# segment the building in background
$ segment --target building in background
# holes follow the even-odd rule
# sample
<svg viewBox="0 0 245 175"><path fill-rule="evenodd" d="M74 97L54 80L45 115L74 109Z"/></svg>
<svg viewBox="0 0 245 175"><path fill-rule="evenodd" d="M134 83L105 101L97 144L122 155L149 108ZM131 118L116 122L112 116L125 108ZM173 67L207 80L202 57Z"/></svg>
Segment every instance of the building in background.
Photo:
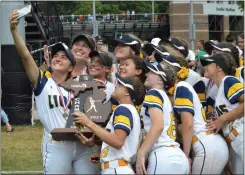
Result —
<svg viewBox="0 0 245 175"><path fill-rule="evenodd" d="M197 1L193 0L193 11L194 15L196 41L203 39L206 41L212 39L220 41L223 41L229 33L235 34L236 35L244 31L244 19L243 12L239 8L235 0L231 1L210 0L208 1ZM170 37L177 36L184 38L189 42L189 27L190 5L190 1L184 0L172 0L169 7L170 27Z"/></svg>

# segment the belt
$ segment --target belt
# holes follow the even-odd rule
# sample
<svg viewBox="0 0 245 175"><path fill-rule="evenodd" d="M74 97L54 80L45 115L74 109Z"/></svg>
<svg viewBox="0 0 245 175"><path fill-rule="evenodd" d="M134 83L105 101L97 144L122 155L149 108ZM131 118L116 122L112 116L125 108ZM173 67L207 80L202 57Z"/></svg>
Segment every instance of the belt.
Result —
<svg viewBox="0 0 245 175"><path fill-rule="evenodd" d="M123 160L112 160L114 161L109 161L104 163L100 163L100 169L102 169L115 168L124 166L128 166L129 163L127 161Z"/></svg>
<svg viewBox="0 0 245 175"><path fill-rule="evenodd" d="M236 136L237 137L239 134L239 133L236 129L232 129L232 130L229 134L229 135L225 137L225 141L228 143L232 142Z"/></svg>
<svg viewBox="0 0 245 175"><path fill-rule="evenodd" d="M196 135L192 136L192 145L196 143L198 140L199 142L199 139L203 136L209 135L213 133L212 131L205 131L207 132L203 132Z"/></svg>

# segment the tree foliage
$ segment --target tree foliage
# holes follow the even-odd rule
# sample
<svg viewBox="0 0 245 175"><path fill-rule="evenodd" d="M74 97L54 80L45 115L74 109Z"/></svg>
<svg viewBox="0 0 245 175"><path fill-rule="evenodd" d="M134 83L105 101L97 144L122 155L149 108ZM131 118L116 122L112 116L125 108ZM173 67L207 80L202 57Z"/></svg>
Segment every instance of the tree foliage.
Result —
<svg viewBox="0 0 245 175"><path fill-rule="evenodd" d="M134 10L136 14L137 13L151 13L152 9L152 1L96 1L96 13L99 14L108 14L106 13L115 14L121 14L123 10L124 11L130 10L130 11ZM82 14L85 15L92 14L92 1L53 1L56 6L60 15L72 15L70 14L78 15ZM167 1L155 1L154 4L154 12L157 13L166 13L168 10L169 2Z"/></svg>
<svg viewBox="0 0 245 175"><path fill-rule="evenodd" d="M244 0L240 1L237 1L237 3L239 7L241 10L242 11L244 11Z"/></svg>

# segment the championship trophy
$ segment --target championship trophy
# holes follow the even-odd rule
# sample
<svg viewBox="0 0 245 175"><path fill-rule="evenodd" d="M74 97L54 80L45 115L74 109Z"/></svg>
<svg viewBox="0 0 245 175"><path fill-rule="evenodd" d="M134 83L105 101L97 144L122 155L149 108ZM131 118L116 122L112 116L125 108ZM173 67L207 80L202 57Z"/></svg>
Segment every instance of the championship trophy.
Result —
<svg viewBox="0 0 245 175"><path fill-rule="evenodd" d="M93 133L87 128L76 124L76 127L72 127L73 125L73 117L71 114L77 111L79 111L87 115L92 121L101 126L104 127L108 120L112 111L111 109L111 105L110 101L105 103L106 97L105 91L100 88L104 88L104 86L98 85L93 79L92 75L85 75L80 77L79 81L77 81L70 79L61 84L62 87L69 91L72 91L74 95L71 106L70 112L66 124L66 128L56 128L51 131L51 134L54 140L58 141L65 140L70 140L68 141L77 140L75 133L80 132L88 138L92 137Z"/></svg>

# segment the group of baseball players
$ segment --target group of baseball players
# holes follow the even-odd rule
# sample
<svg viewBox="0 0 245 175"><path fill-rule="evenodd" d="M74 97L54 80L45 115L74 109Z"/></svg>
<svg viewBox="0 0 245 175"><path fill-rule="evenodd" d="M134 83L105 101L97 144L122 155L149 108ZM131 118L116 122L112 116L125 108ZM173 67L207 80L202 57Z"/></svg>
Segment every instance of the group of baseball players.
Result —
<svg viewBox="0 0 245 175"><path fill-rule="evenodd" d="M233 44L208 41L207 54L202 56L198 61L202 71L198 73L189 67L187 58L189 53L188 44L184 39L177 37L167 39L153 38L151 42L143 42L131 33L109 42L115 48L113 54L109 53L102 47L97 48L94 39L87 35L79 35L74 38L70 48L65 43L58 43L52 47L49 55L47 46L44 47L44 55L48 69L40 70L37 66L25 43L19 34L17 28L19 21L14 19L19 15L16 9L9 17L10 29L17 50L23 61L24 66L33 88L39 118L44 128L42 144L44 174L195 174L243 174L243 134L244 100L244 73L243 58L237 47ZM109 118L105 128L98 125L82 112L76 112L72 114L74 123L88 128L94 133L93 137L87 138L80 132L76 133L77 141L55 141L50 133L55 128L65 128L71 105L73 94L59 85L71 78L79 81L79 76L87 74L93 75L95 81L105 86L106 100L112 102L112 114ZM95 136L101 140L102 144L95 142Z"/></svg>

